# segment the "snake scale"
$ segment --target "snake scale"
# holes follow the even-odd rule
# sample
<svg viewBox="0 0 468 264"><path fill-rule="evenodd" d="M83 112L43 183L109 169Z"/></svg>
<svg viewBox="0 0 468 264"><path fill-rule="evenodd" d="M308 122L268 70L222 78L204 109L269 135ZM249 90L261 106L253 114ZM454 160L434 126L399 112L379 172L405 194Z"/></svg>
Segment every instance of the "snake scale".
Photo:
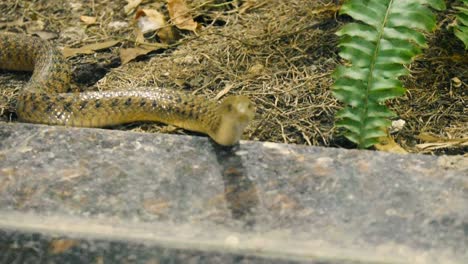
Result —
<svg viewBox="0 0 468 264"><path fill-rule="evenodd" d="M69 66L59 50L46 41L33 37L17 34L4 34L0 35L0 69L19 71L33 71L31 78L19 94L16 107L16 112L19 120L24 122L83 127L107 127L122 124L141 121L149 121L160 122L209 135L216 143L223 145L232 145L238 142L245 128L255 115L255 105L245 96L228 96L221 103L201 97L179 91L160 88L140 88L132 90L103 91L99 92L73 92L70 87L71 71Z"/></svg>

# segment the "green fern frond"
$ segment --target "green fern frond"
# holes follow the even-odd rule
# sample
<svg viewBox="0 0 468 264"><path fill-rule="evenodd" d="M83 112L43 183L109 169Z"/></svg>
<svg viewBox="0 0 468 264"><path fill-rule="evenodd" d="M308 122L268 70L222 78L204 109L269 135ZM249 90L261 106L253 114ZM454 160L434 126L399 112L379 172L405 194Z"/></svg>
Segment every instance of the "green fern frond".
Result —
<svg viewBox="0 0 468 264"><path fill-rule="evenodd" d="M336 114L337 126L346 129L345 136L361 148L366 148L378 143L378 138L386 135L384 131L390 124L389 118L396 115L383 104L387 100L403 95L405 91L398 77L409 74L406 65L427 46L425 38L421 31L429 31L435 29L435 16L427 6L437 9L444 9L446 4L441 0L349 0L341 8L340 13L349 15L360 22L345 25L336 34L341 37L339 45L341 50L339 55L350 62L352 66L338 66L334 73L335 82L333 86L333 92L335 97L346 104L345 108Z"/></svg>
<svg viewBox="0 0 468 264"><path fill-rule="evenodd" d="M462 7L454 7L459 11L457 15L457 25L455 26L454 33L460 40L462 40L465 46L465 49L468 49L468 0L463 0L464 6Z"/></svg>

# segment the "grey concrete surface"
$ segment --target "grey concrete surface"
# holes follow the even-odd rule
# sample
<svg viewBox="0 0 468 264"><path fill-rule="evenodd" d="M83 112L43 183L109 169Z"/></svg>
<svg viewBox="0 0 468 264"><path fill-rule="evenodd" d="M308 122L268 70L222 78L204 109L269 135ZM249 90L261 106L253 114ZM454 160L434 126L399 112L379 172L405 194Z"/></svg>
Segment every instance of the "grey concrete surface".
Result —
<svg viewBox="0 0 468 264"><path fill-rule="evenodd" d="M376 152L313 147L246 141L232 148L221 148L204 137L137 133L98 129L66 128L14 123L0 123L0 263L468 263L468 159L461 157L441 157L417 155L399 155Z"/></svg>

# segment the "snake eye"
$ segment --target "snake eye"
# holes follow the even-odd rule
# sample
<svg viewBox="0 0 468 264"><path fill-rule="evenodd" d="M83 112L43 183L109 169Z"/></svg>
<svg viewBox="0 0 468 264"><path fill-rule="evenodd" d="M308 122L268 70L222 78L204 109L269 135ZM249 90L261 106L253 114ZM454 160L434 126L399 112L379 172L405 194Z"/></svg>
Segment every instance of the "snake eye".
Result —
<svg viewBox="0 0 468 264"><path fill-rule="evenodd" d="M231 105L230 103L226 105L227 111L230 112L231 112L233 107L232 104Z"/></svg>

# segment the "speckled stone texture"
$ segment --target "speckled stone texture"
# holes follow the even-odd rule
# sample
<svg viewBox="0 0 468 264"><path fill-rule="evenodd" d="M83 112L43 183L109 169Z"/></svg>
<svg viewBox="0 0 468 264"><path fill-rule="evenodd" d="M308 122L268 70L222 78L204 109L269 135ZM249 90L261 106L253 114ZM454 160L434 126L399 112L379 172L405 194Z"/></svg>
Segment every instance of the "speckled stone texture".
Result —
<svg viewBox="0 0 468 264"><path fill-rule="evenodd" d="M0 123L0 263L468 263L468 159L461 157L440 157L416 155L396 155L376 152L312 147L256 142L244 142L232 148L219 147L204 137L136 133L96 129L85 129Z"/></svg>

